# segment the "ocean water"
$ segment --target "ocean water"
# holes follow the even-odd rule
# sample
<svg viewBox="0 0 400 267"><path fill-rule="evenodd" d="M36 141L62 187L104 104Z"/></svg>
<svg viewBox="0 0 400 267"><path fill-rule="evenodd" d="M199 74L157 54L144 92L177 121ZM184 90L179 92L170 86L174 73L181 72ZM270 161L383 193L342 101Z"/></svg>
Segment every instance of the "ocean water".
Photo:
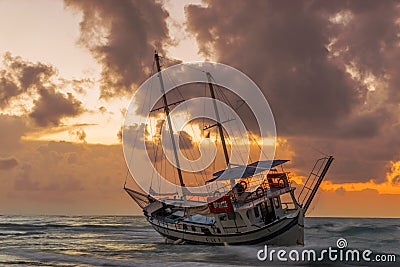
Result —
<svg viewBox="0 0 400 267"><path fill-rule="evenodd" d="M302 262L261 261L257 259L257 253L263 246L236 247L232 246L219 247L195 245L177 245L165 244L163 238L155 232L142 216L0 216L0 266L271 266L282 265L305 266L313 265L328 266L367 266L371 265L382 266L400 266L400 219L312 218L305 218L305 247L276 248L267 249L293 249L301 251L303 249L313 249L317 251L331 247L336 248L336 243L339 238L347 239L347 249L371 250L374 254L388 254L395 255L396 262L382 263L342 261Z"/></svg>

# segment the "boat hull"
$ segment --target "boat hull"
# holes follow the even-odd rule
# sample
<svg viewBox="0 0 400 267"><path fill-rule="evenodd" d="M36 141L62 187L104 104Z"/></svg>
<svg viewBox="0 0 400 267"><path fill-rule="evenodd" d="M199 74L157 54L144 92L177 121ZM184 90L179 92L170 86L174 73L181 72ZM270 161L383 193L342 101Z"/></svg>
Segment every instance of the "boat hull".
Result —
<svg viewBox="0 0 400 267"><path fill-rule="evenodd" d="M240 233L221 234L203 233L194 233L190 231L184 231L158 224L149 218L148 220L155 230L169 241L173 243L187 243L213 245L251 245L264 244L281 246L302 245L304 244L304 234L303 215L300 210L295 216L287 217L282 218L260 228L251 231Z"/></svg>

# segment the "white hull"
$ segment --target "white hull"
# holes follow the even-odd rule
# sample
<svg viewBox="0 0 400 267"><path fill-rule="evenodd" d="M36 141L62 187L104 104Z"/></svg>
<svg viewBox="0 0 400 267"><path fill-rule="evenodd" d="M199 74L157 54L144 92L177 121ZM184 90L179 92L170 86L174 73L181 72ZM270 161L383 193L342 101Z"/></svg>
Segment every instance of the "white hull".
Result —
<svg viewBox="0 0 400 267"><path fill-rule="evenodd" d="M148 217L148 220L156 231L166 238L166 240L172 243L189 243L213 245L247 245L266 244L287 246L294 245L304 245L304 235L303 214L301 209L300 209L291 216L284 217L271 223L259 228L245 232L238 233L222 234L197 232L193 232L188 230L184 231L179 229L176 229L167 224Z"/></svg>

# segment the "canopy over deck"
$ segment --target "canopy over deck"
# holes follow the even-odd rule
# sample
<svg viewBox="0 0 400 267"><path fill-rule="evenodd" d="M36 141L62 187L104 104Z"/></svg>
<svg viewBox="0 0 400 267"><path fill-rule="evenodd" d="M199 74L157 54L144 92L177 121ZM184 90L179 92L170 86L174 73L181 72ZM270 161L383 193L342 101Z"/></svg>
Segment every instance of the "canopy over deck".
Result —
<svg viewBox="0 0 400 267"><path fill-rule="evenodd" d="M252 163L245 166L233 164L230 164L237 167L230 168L216 172L213 174L215 177L207 181L207 183L212 182L218 180L229 180L233 178L245 178L250 177L256 174L264 171L269 170L274 167L278 166L289 161L290 160L267 160L263 161L257 161Z"/></svg>

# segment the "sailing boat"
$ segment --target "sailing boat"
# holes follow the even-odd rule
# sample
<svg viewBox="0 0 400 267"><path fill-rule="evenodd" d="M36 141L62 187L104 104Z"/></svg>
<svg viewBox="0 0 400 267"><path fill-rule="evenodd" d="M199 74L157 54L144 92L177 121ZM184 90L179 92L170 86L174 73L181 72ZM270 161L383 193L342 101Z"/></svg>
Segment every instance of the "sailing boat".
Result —
<svg viewBox="0 0 400 267"><path fill-rule="evenodd" d="M159 56L156 51L154 57L162 92L163 107L174 152L179 183L183 190L184 196L179 198L167 194L162 195L152 191L148 194L127 187L125 182L124 188L131 198L140 206L147 220L156 231L164 237L166 242L175 244L186 243L216 245L250 245L259 244L282 245L304 245L304 217L313 199L333 160L332 156L320 158L316 161L312 170L299 194L295 195L296 188L291 185L289 172L284 172L283 165L290 160L261 160L245 165L234 164L230 162L224 131L220 122L218 107L214 104L214 111L217 117L217 123L213 126L217 128L227 166L226 170L216 171L207 183L222 182L224 187L229 189L222 192L217 190L203 202L197 202L195 206L186 205L191 201L190 195L196 195L190 188L186 187L179 161L176 144L174 140L172 123L169 115L171 106L168 102L164 88ZM215 101L216 96L210 73L207 73L211 98Z"/></svg>

